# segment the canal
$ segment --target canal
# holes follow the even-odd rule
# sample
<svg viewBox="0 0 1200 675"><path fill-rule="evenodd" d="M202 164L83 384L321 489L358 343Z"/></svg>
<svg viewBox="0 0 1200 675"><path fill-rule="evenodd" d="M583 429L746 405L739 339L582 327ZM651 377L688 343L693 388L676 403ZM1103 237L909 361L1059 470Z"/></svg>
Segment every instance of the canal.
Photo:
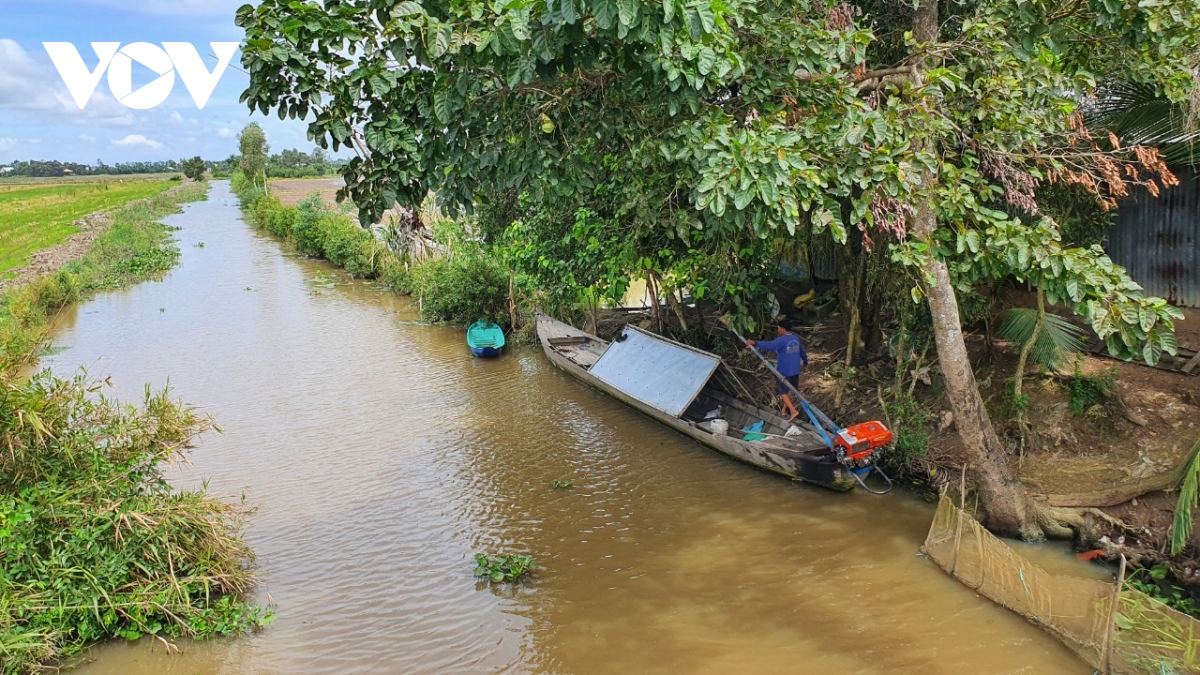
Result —
<svg viewBox="0 0 1200 675"><path fill-rule="evenodd" d="M173 656L154 640L94 647L80 675L315 673L1056 673L1091 672L1051 637L951 580L918 553L933 507L901 489L888 497L836 493L792 483L723 458L554 370L537 349L516 349L497 360L471 360L460 331L421 324L408 301L346 278L324 263L306 260L243 223L227 183L215 183L208 199L167 220L178 229L183 262L162 281L99 296L64 315L48 365L63 375L85 366L93 377L111 377L117 396L135 402L146 384L163 387L214 416L225 431L207 436L172 481L256 506L247 535L262 571L258 600L276 605L277 620L257 635L181 645ZM518 587L481 587L471 578L475 552L531 553L540 565L531 581ZM1069 566L1069 554L1057 548L1042 555ZM558 480L574 481L571 489L552 489Z"/></svg>

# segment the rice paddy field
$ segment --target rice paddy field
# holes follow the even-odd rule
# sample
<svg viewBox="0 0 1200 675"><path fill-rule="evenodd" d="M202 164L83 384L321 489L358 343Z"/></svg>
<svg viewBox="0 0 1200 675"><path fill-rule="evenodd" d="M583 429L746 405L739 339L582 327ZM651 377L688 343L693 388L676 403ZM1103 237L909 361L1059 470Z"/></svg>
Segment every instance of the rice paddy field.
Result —
<svg viewBox="0 0 1200 675"><path fill-rule="evenodd" d="M64 242L79 229L72 224L90 213L113 209L133 200L154 196L175 184L162 177L150 178L107 178L64 182L54 179L16 183L6 180L0 183L0 278L6 278L10 271L23 265L31 253Z"/></svg>

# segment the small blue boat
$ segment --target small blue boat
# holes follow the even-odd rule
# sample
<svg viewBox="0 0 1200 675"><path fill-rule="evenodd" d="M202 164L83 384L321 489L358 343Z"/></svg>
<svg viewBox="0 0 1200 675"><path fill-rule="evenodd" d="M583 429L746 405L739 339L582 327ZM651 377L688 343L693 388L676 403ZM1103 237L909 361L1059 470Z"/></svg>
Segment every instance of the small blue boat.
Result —
<svg viewBox="0 0 1200 675"><path fill-rule="evenodd" d="M503 329L497 324L484 320L479 320L471 325L467 331L467 342L473 353L479 357L492 357L499 356L505 344L505 337Z"/></svg>

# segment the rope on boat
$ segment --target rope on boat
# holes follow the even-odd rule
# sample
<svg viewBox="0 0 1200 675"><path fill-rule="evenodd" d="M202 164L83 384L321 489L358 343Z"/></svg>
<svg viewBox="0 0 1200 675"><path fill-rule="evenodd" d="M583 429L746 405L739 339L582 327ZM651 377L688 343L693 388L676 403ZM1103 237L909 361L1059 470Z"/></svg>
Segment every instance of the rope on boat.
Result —
<svg viewBox="0 0 1200 675"><path fill-rule="evenodd" d="M835 447L833 441L819 422L811 407L806 400L801 397L800 402L801 407L812 424L828 447L832 450Z"/></svg>

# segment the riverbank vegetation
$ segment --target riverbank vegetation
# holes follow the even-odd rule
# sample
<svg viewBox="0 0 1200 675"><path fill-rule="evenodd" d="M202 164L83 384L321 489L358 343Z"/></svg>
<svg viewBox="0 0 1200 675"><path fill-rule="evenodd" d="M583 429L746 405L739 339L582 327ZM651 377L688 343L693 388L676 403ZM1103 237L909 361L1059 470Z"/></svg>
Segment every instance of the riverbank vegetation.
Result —
<svg viewBox="0 0 1200 675"><path fill-rule="evenodd" d="M168 181L98 181L93 179L89 182L79 182L63 185L46 185L40 184L6 185L0 182L0 276L12 268L22 265L30 253L61 243L78 230L75 222L90 214L114 209L131 201L157 195L173 185Z"/></svg>
<svg viewBox="0 0 1200 675"><path fill-rule="evenodd" d="M130 202L109 212L106 217L112 222L80 259L69 262L57 271L20 286L6 290L0 298L0 344L17 353L28 353L40 344L51 319L58 310L97 291L119 288L163 274L175 264L179 255L168 227L158 222L163 216L175 212L182 203L203 198L207 192L207 183L189 183L167 193L157 186L155 196Z"/></svg>
<svg viewBox="0 0 1200 675"><path fill-rule="evenodd" d="M372 279L377 277L385 264L385 248L370 232L358 226L349 216L314 195L306 198L294 206L284 205L279 198L268 193L260 185L249 180L244 173L239 172L233 176L232 187L240 202L248 220L253 227L269 232L289 242L304 255L329 261L359 278Z"/></svg>
<svg viewBox="0 0 1200 675"><path fill-rule="evenodd" d="M107 228L82 256L56 271L6 291L0 301L0 609L0 673L19 675L42 671L82 651L90 642L107 637L127 638L225 635L262 625L271 619L270 611L243 600L253 581L253 557L241 537L248 511L245 506L206 497L202 491L175 491L162 474L166 464L184 460L196 437L214 427L213 422L162 392L147 392L140 406L121 404L104 396L104 385L81 374L65 380L45 371L28 376L55 312L97 291L115 289L162 275L180 257L169 228L157 221L186 202L205 198L207 183L189 183L108 211Z"/></svg>
<svg viewBox="0 0 1200 675"><path fill-rule="evenodd" d="M306 256L329 261L358 278L378 280L400 294L411 295L419 301L422 317L427 321L464 326L482 318L507 326L510 321L508 302L510 275L497 253L484 245L462 222L438 218L422 246L415 247L395 215L384 227L364 230L347 211L323 200L319 194L311 194L292 206L284 204L278 196L266 192L239 172L233 176L232 185L249 223L255 228L269 232L285 240Z"/></svg>
<svg viewBox="0 0 1200 675"><path fill-rule="evenodd" d="M39 672L41 664L77 654L90 642L107 637L127 638L225 635L264 624L271 617L264 609L236 600L250 589L252 555L241 538L247 512L243 506L208 498L200 491L177 491L163 477L163 465L183 459L196 436L212 428L212 422L163 393L148 393L140 408L108 400L84 375L62 380L45 371L26 379L18 373L25 363L7 351L0 359L0 428L5 444L0 456L0 561L0 671L13 674Z"/></svg>

